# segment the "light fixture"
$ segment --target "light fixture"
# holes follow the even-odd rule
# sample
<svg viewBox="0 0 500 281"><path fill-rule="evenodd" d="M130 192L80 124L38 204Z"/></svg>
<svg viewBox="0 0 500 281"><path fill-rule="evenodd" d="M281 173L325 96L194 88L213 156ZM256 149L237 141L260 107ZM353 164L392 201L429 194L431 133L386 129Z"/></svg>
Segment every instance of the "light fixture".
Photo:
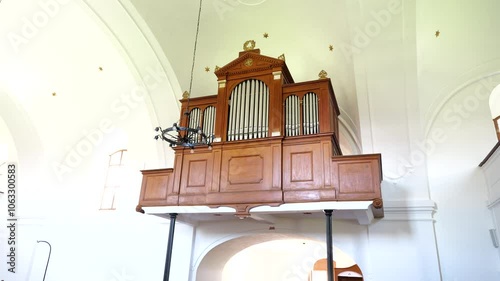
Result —
<svg viewBox="0 0 500 281"><path fill-rule="evenodd" d="M160 132L155 137L156 140L160 139L164 141L168 142L170 147L174 147L179 146L188 147L192 150L197 146L202 146L206 145L210 150L213 136L206 136L202 131L200 127L195 128L183 127L178 126L175 122L172 127L164 129L160 127L156 127L155 131Z"/></svg>
<svg viewBox="0 0 500 281"><path fill-rule="evenodd" d="M171 127L164 129L157 127L155 129L158 133L155 137L156 140L160 139L169 143L169 147L176 147L178 146L190 148L192 153L194 152L194 148L198 146L208 146L208 150L212 148L211 146L214 136L208 136L204 134L201 127L192 128L188 127L178 126L178 123L174 123ZM187 105L186 110L183 115L186 119L186 124L189 124L189 118L190 114L189 107L190 95L192 87L196 53L200 23L201 10L202 6L202 0L200 0L199 7L196 32L193 51L193 55L190 79L189 90L187 93Z"/></svg>

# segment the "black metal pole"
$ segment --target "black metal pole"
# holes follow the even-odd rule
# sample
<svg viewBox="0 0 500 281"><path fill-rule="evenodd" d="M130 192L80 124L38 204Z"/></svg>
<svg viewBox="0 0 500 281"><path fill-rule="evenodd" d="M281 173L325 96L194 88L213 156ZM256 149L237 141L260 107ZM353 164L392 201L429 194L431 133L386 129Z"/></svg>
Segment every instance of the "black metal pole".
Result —
<svg viewBox="0 0 500 281"><path fill-rule="evenodd" d="M326 216L326 231L327 253L327 269L328 281L334 281L333 274L334 276L333 267L332 238L332 210L324 210L324 212Z"/></svg>
<svg viewBox="0 0 500 281"><path fill-rule="evenodd" d="M168 242L166 259L164 272L164 276L163 281L167 281L169 280L171 261L172 255L173 241L174 237L175 225L177 214L178 213L171 213L170 216L170 223L169 238Z"/></svg>

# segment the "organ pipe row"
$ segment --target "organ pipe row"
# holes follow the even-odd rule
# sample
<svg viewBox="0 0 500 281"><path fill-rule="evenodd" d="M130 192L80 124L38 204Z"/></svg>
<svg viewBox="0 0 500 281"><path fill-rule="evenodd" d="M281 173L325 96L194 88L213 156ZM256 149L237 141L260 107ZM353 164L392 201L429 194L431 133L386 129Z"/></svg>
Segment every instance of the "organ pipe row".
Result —
<svg viewBox="0 0 500 281"><path fill-rule="evenodd" d="M302 102L303 108L302 112L303 114L303 135L313 134L317 134L319 131L318 107L318 103L317 94L310 92L303 96L303 104Z"/></svg>
<svg viewBox="0 0 500 281"><path fill-rule="evenodd" d="M206 136L210 138L210 137L214 135L215 129L215 122L216 110L214 106L209 106L204 110L203 117L203 124L202 129Z"/></svg>
<svg viewBox="0 0 500 281"><path fill-rule="evenodd" d="M298 96L294 95L289 96L285 101L285 136L294 136L301 135L316 134L319 132L318 99L315 93L310 92L304 95L301 101ZM302 103L302 111L300 105ZM301 123L302 125L302 133L301 130Z"/></svg>
<svg viewBox="0 0 500 281"><path fill-rule="evenodd" d="M204 109L202 115L200 109L196 107L196 108L191 109L189 116L189 122L188 127L194 129L201 128L203 132L208 138L210 140L214 133L215 128L215 117L216 111L214 106L209 106ZM200 142L202 137L198 134L194 134L192 141L195 142Z"/></svg>
<svg viewBox="0 0 500 281"><path fill-rule="evenodd" d="M242 82L235 87L230 95L229 106L227 140L230 141L260 138L264 138L268 136L269 103L269 89L265 83L259 80L251 79ZM296 95L291 95L286 98L284 105L284 124L285 136L293 136L315 134L319 133L319 123L318 98L316 94L312 92L308 92L301 98ZM202 111L198 108L193 108L190 112L189 127L194 129L201 127L205 135L209 137L213 135L215 131L215 120L216 110L214 106L208 106ZM199 140L201 136L195 135L195 140Z"/></svg>
<svg viewBox="0 0 500 281"><path fill-rule="evenodd" d="M235 87L231 94L229 104L229 115L227 135L227 141L252 139L259 138L263 138L268 136L269 103L269 89L265 83L259 80L251 79L242 82Z"/></svg>

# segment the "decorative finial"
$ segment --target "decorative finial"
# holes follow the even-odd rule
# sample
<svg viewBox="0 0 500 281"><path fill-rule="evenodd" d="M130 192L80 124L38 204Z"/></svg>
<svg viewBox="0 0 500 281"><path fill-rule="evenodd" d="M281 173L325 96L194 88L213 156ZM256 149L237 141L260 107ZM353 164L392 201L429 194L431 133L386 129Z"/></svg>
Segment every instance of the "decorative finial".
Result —
<svg viewBox="0 0 500 281"><path fill-rule="evenodd" d="M285 61L285 56L286 55L282 54L277 58L284 61Z"/></svg>
<svg viewBox="0 0 500 281"><path fill-rule="evenodd" d="M254 50L253 49L255 48L256 42L253 40L249 40L245 42L243 46L244 51Z"/></svg>
<svg viewBox="0 0 500 281"><path fill-rule="evenodd" d="M319 79L326 79L328 74L327 73L325 70L321 70L319 74L318 73Z"/></svg>
<svg viewBox="0 0 500 281"><path fill-rule="evenodd" d="M220 68L220 67L216 65L214 70L215 72L219 70Z"/></svg>
<svg viewBox="0 0 500 281"><path fill-rule="evenodd" d="M190 95L191 94L187 91L184 91L183 96L182 94L183 99L188 99Z"/></svg>

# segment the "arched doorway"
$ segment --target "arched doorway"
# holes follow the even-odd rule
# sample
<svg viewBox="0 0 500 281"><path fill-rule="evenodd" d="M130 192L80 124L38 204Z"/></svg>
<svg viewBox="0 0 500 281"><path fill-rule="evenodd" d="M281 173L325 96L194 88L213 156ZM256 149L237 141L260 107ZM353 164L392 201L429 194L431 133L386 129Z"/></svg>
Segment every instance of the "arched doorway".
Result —
<svg viewBox="0 0 500 281"><path fill-rule="evenodd" d="M317 260L326 258L326 246L324 242L300 235L274 233L276 234L257 234L240 237L224 242L211 249L202 259L196 271L195 281L236 281L257 280L264 281L268 280L309 281L314 265ZM334 248L335 259L342 265L351 266L357 264L354 260L340 249Z"/></svg>

